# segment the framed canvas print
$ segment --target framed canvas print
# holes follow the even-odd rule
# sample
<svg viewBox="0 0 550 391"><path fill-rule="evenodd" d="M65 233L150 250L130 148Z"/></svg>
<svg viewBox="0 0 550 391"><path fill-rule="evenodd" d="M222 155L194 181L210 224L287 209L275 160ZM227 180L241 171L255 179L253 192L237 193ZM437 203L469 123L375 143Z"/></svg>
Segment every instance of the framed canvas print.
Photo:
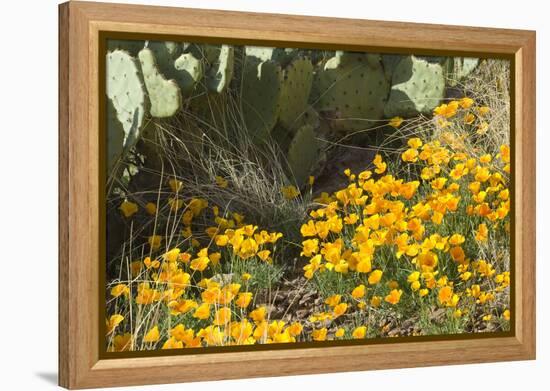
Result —
<svg viewBox="0 0 550 391"><path fill-rule="evenodd" d="M82 388L531 359L535 354L535 33L526 31L78 2L60 5L60 385L69 388Z"/></svg>

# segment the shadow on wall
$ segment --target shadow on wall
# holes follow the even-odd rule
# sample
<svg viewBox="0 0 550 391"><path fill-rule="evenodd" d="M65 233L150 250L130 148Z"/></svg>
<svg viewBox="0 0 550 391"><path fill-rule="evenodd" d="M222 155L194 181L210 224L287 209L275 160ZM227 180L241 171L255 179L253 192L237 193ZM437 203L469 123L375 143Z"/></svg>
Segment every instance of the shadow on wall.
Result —
<svg viewBox="0 0 550 391"><path fill-rule="evenodd" d="M57 385L58 383L58 373L56 372L37 372L39 373L35 373L35 376L52 385Z"/></svg>

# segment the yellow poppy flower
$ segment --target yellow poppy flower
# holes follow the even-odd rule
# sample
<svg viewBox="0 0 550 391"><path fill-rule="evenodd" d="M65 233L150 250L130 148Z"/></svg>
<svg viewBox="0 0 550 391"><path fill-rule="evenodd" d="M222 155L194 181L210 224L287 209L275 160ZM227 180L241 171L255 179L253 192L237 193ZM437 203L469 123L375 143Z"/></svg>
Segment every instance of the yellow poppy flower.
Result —
<svg viewBox="0 0 550 391"><path fill-rule="evenodd" d="M223 307L223 308L218 309L215 313L213 324L219 326L225 325L229 323L231 320L232 314L231 309L227 307Z"/></svg>
<svg viewBox="0 0 550 391"><path fill-rule="evenodd" d="M459 103L460 107L464 109L468 109L469 108L473 105L474 101L473 99L468 97L465 97L461 99L460 98Z"/></svg>
<svg viewBox="0 0 550 391"><path fill-rule="evenodd" d="M292 185L288 185L290 186L285 186L281 188L281 191L286 200L291 200L298 197L300 194L299 190L294 186Z"/></svg>
<svg viewBox="0 0 550 391"><path fill-rule="evenodd" d="M303 326L298 322L293 322L288 328L289 333L293 336L297 336L301 334L303 330Z"/></svg>
<svg viewBox="0 0 550 391"><path fill-rule="evenodd" d="M398 304L402 295L402 290L393 289L390 292L385 298L384 300L389 303L393 305Z"/></svg>
<svg viewBox="0 0 550 391"><path fill-rule="evenodd" d="M194 319L195 318L204 320L210 317L210 305L207 303L203 303L197 308L193 314Z"/></svg>
<svg viewBox="0 0 550 391"><path fill-rule="evenodd" d="M113 343L111 349L112 351L119 352L127 351L131 350L132 346L132 334L128 333L126 333L122 335L116 335L113 339Z"/></svg>
<svg viewBox="0 0 550 391"><path fill-rule="evenodd" d="M106 320L106 334L108 334L112 333L119 324L124 320L124 316L123 316L119 314L115 314L110 317L110 318Z"/></svg>
<svg viewBox="0 0 550 391"><path fill-rule="evenodd" d="M216 176L215 179L217 185L221 188L227 188L228 186L228 181L224 178L220 176Z"/></svg>
<svg viewBox="0 0 550 391"><path fill-rule="evenodd" d="M264 320L266 316L267 312L267 311L266 307L259 307L249 313L249 317L253 320L258 323Z"/></svg>
<svg viewBox="0 0 550 391"><path fill-rule="evenodd" d="M150 215L155 215L157 211L157 207L155 203L150 202L146 204L145 207L146 212Z"/></svg>
<svg viewBox="0 0 550 391"><path fill-rule="evenodd" d="M384 162L383 161L382 157L380 154L376 154L373 163L375 165L376 169L374 170L377 174L381 174L385 172L387 168L387 164Z"/></svg>
<svg viewBox="0 0 550 391"><path fill-rule="evenodd" d="M334 318L336 318L342 315L346 312L348 307L347 303L340 303L335 306L334 306L333 310L334 314Z"/></svg>
<svg viewBox="0 0 550 391"><path fill-rule="evenodd" d="M434 109L434 115L440 116L446 118L450 118L456 115L457 110L460 103L456 101L452 101L447 104L442 104Z"/></svg>
<svg viewBox="0 0 550 391"><path fill-rule="evenodd" d="M418 154L419 156L418 150L411 148L402 153L401 157L404 162L416 162L418 159Z"/></svg>
<svg viewBox="0 0 550 391"><path fill-rule="evenodd" d="M325 304L330 305L328 306L333 307L339 304L341 300L341 295L337 294L329 297L325 300Z"/></svg>
<svg viewBox="0 0 550 391"><path fill-rule="evenodd" d="M388 121L388 125L395 128L399 128L403 122L404 121L403 118L397 116L392 118L391 118L389 122Z"/></svg>
<svg viewBox="0 0 550 391"><path fill-rule="evenodd" d="M178 341L173 337L171 337L167 340L166 340L161 349L179 349L183 348L183 343L182 341Z"/></svg>
<svg viewBox="0 0 550 391"><path fill-rule="evenodd" d="M327 337L327 328L323 328L319 329L316 329L312 330L311 336L314 341L325 341Z"/></svg>
<svg viewBox="0 0 550 391"><path fill-rule="evenodd" d="M373 296L370 301L370 305L376 308L379 307L382 301L382 298L379 296Z"/></svg>
<svg viewBox="0 0 550 391"><path fill-rule="evenodd" d="M368 280L369 284L374 285L378 283L381 279L383 274L382 270L376 269L377 270L373 270L369 275Z"/></svg>
<svg viewBox="0 0 550 391"><path fill-rule="evenodd" d="M178 259L181 251L179 248L175 248L167 252L163 255L164 260L168 262L176 262Z"/></svg>
<svg viewBox="0 0 550 391"><path fill-rule="evenodd" d="M110 292L113 297L118 297L122 295L128 297L128 296L130 292L129 287L125 284L116 284L111 290L111 292Z"/></svg>
<svg viewBox="0 0 550 391"><path fill-rule="evenodd" d="M367 328L366 326L362 326L355 328L352 333L352 337L355 339L361 339L365 338L366 334Z"/></svg>
<svg viewBox="0 0 550 391"><path fill-rule="evenodd" d="M162 240L162 236L157 235L153 235L148 238L148 242L152 250L156 250L160 248Z"/></svg>
<svg viewBox="0 0 550 391"><path fill-rule="evenodd" d="M488 235L488 229L486 224L482 223L480 224L479 224L478 228L475 234L475 237L477 241L483 242L487 241Z"/></svg>
<svg viewBox="0 0 550 391"><path fill-rule="evenodd" d="M351 293L353 298L355 299L359 299L365 296L366 290L365 285L361 284L353 289L352 293Z"/></svg>
<svg viewBox="0 0 550 391"><path fill-rule="evenodd" d="M178 193L183 187L183 182L174 178L173 178L168 181L170 189L173 191L171 192Z"/></svg>
<svg viewBox="0 0 550 391"><path fill-rule="evenodd" d="M253 294L250 292L243 292L239 293L236 300L235 299L235 304L241 308L246 308L250 304Z"/></svg>
<svg viewBox="0 0 550 391"><path fill-rule="evenodd" d="M149 330L145 335L143 339L144 342L153 343L153 342L157 342L160 338L160 334L158 328L158 326L155 326Z"/></svg>
<svg viewBox="0 0 550 391"><path fill-rule="evenodd" d="M119 207L119 209L126 218L128 218L137 213L138 209L138 205L135 203L124 200Z"/></svg>

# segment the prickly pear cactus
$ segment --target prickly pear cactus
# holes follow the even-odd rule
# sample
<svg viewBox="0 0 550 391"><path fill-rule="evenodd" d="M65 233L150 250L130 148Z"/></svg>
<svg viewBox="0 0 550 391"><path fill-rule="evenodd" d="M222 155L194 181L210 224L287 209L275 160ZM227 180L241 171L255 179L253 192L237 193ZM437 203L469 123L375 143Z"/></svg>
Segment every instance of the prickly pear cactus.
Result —
<svg viewBox="0 0 550 391"><path fill-rule="evenodd" d="M413 56L407 56L401 60L394 70L392 77L392 86L388 102L385 109L385 113L387 117L398 116L413 116L423 113L428 114L438 105L444 97L445 83L445 73L442 65L437 62L433 62Z"/></svg>
<svg viewBox="0 0 550 391"><path fill-rule="evenodd" d="M281 87L283 76L280 66L274 62L270 61L261 62L256 57L246 56L244 62L242 77L241 103L243 119L247 129L254 138L260 139L265 139L276 124L279 112L279 103L281 95Z"/></svg>
<svg viewBox="0 0 550 391"><path fill-rule="evenodd" d="M183 44L185 53L191 53L196 58L201 60L205 63L205 67L207 68L214 64L220 54L221 46L217 45L203 44L196 44L193 43L189 44Z"/></svg>
<svg viewBox="0 0 550 391"><path fill-rule="evenodd" d="M318 72L314 81L312 96L312 102L319 111L328 112L327 117L331 118L331 128L338 130L352 132L374 126L383 116L386 99L389 89L389 84L385 77L379 55L373 55L338 51L334 56L326 62L323 70Z"/></svg>
<svg viewBox="0 0 550 391"><path fill-rule="evenodd" d="M393 72L396 67L399 63L405 56L404 55L390 54L382 54L381 57L382 63L384 70L385 75L387 80L391 83Z"/></svg>
<svg viewBox="0 0 550 391"><path fill-rule="evenodd" d="M139 58L145 83L151 104L150 114L154 117L163 118L172 116L180 109L182 100L180 88L174 80L167 80L159 71L153 52L148 48L144 48L139 53Z"/></svg>
<svg viewBox="0 0 550 391"><path fill-rule="evenodd" d="M127 148L132 146L137 138L142 127L147 107L145 88L142 82L137 61L128 52L121 50L117 50L107 53L106 60L106 93L116 113L116 117L122 126L124 132L123 145Z"/></svg>
<svg viewBox="0 0 550 391"><path fill-rule="evenodd" d="M147 41L146 47L153 53L155 60L157 66L159 70L166 78L171 79L175 79L176 71L174 67L174 62L176 58L180 55L181 51L180 45L174 42L162 41Z"/></svg>
<svg viewBox="0 0 550 391"><path fill-rule="evenodd" d="M262 47L250 46L246 46L245 48L245 52L246 56L253 57L255 57L262 62L272 60L273 56L273 54L276 48L272 47Z"/></svg>
<svg viewBox="0 0 550 391"><path fill-rule="evenodd" d="M279 119L280 123L288 129L292 130L296 129L296 125L300 123L299 118L306 113L313 80L313 66L310 60L306 58L298 58L291 62L285 69L281 95Z"/></svg>
<svg viewBox="0 0 550 391"><path fill-rule="evenodd" d="M107 168L107 175L111 173L115 164L122 154L124 144L125 132L121 122L117 119L117 113L112 101L108 98L107 103Z"/></svg>
<svg viewBox="0 0 550 391"><path fill-rule="evenodd" d="M182 94L186 96L190 95L194 90L196 85L204 75L204 66L202 61L191 53L182 54L183 49L180 44L173 42L148 41L147 46L153 53L159 72L167 79L171 79L175 80L180 88Z"/></svg>
<svg viewBox="0 0 550 391"><path fill-rule="evenodd" d="M234 64L234 50L232 46L226 45L222 45L218 58L211 68L209 70L206 80L206 84L209 90L219 93L224 91L230 83L233 76Z"/></svg>
<svg viewBox="0 0 550 391"><path fill-rule="evenodd" d="M316 132L319 130L320 124L320 120L319 115L311 106L307 106L303 112L300 115L294 122L292 128L288 129L291 134L297 129L303 126L308 125L312 127Z"/></svg>
<svg viewBox="0 0 550 391"><path fill-rule="evenodd" d="M271 60L277 62L283 67L287 66L289 63L299 55L299 50L292 48L259 47L255 46L245 46L245 52L246 56L255 57L261 61L267 61Z"/></svg>
<svg viewBox="0 0 550 391"><path fill-rule="evenodd" d="M467 76L476 68L479 63L479 58L473 58L455 57L453 58L447 58L446 60L447 82L450 86L454 86Z"/></svg>
<svg viewBox="0 0 550 391"><path fill-rule="evenodd" d="M194 57L192 53L185 53L178 57L174 62L174 68L178 71L175 78L183 94L188 95L194 90L196 85L202 78L204 74L204 70L203 63L198 59Z"/></svg>
<svg viewBox="0 0 550 391"><path fill-rule="evenodd" d="M315 132L311 126L305 125L297 130L290 144L287 156L287 160L291 173L293 179L299 187L303 186L306 182L309 176L317 164L319 153L319 144L316 138Z"/></svg>
<svg viewBox="0 0 550 391"><path fill-rule="evenodd" d="M127 51L130 55L135 57L141 49L143 49L145 45L145 41L141 40L122 40L108 39L107 42L107 47L108 51L123 50Z"/></svg>

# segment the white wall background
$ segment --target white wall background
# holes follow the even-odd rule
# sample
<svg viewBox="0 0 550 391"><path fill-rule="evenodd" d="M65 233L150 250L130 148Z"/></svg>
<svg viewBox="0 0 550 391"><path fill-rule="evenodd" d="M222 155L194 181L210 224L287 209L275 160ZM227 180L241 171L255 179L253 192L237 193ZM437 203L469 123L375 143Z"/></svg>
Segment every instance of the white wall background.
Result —
<svg viewBox="0 0 550 391"><path fill-rule="evenodd" d="M2 233L0 263L1 270L0 287L4 293L0 299L0 369L0 388L8 390L26 389L35 390L55 388L57 368L57 0L20 0L3 2L0 14L0 141L0 225ZM134 3L311 15L528 29L537 30L538 108L537 167L538 197L537 230L538 286L537 293L538 361L307 376L201 383L141 388L160 390L188 390L299 389L332 390L337 389L424 390L432 388L448 390L506 390L529 389L542 380L547 380L550 367L550 340L548 323L550 316L547 258L550 251L550 207L544 203L548 200L550 163L547 157L550 140L546 117L550 91L549 79L545 72L550 68L548 54L550 29L544 1L526 0L510 2L469 0L455 1L431 0L427 1L391 0L382 1L324 0L147 0Z"/></svg>

